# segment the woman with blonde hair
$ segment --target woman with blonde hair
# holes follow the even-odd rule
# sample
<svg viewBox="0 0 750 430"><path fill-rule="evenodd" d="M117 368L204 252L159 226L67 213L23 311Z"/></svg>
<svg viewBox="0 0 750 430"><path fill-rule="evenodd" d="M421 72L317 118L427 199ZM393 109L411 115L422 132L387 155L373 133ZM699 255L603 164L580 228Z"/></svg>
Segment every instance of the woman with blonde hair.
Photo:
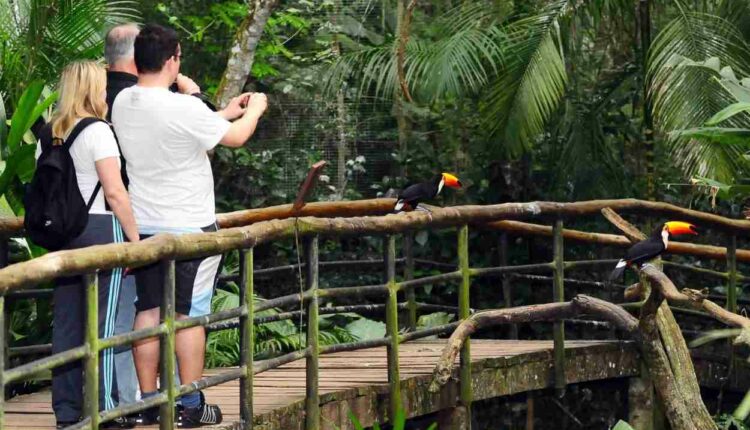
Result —
<svg viewBox="0 0 750 430"><path fill-rule="evenodd" d="M139 237L128 194L121 177L120 168L120 153L113 132L105 120L107 114L106 91L106 73L104 67L92 61L76 61L64 67L58 87L60 97L51 121L41 133L37 149L37 158L52 145L65 144L72 159L79 190L89 209L88 222L82 233L67 244L64 249L72 249L102 244L122 242L126 239L135 243ZM83 343L86 306L81 277L58 279L53 298L53 354L79 346ZM82 365L80 361L54 369L52 383L52 400L58 428L64 428L80 421L83 407ZM123 275L121 268L98 272L99 316L99 338L113 336L119 291ZM101 352L99 366L100 376L99 401L101 410L110 409L116 406L117 390L114 372L114 352L111 348ZM118 419L103 424L101 428L129 428L134 427L126 419Z"/></svg>

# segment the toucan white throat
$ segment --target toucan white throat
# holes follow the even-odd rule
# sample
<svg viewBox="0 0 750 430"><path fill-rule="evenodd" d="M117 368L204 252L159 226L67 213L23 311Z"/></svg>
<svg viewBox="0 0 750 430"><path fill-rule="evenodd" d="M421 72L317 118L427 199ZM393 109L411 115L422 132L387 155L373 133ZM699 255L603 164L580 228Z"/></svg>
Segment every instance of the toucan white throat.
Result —
<svg viewBox="0 0 750 430"><path fill-rule="evenodd" d="M440 193L444 186L445 182L445 178L441 178L440 182L439 182L437 191L436 195Z"/></svg>
<svg viewBox="0 0 750 430"><path fill-rule="evenodd" d="M665 248L665 250L668 246L669 236L669 232L667 229L663 229L661 234L663 243Z"/></svg>

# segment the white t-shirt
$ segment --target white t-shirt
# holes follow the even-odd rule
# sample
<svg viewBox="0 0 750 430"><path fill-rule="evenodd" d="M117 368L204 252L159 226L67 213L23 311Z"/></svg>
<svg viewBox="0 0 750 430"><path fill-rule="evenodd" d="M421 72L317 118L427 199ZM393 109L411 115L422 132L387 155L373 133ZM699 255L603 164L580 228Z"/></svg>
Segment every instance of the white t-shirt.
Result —
<svg viewBox="0 0 750 430"><path fill-rule="evenodd" d="M80 133L71 146L69 152L73 161L79 188L85 203L87 204L96 185L99 181L95 163L103 159L113 157L120 163L120 153L111 129L105 122L96 122L88 126ZM105 207L104 191L100 189L89 212L93 214L111 214ZM38 141L36 151L37 160L41 154L41 145Z"/></svg>
<svg viewBox="0 0 750 430"><path fill-rule="evenodd" d="M127 166L131 204L141 233L150 234L178 229L194 229L207 226L215 222L215 208L213 175L207 152L215 147L228 131L231 123L210 110L202 101L195 97L171 92L165 88L143 87L137 85L121 91L113 104L112 120Z"/></svg>

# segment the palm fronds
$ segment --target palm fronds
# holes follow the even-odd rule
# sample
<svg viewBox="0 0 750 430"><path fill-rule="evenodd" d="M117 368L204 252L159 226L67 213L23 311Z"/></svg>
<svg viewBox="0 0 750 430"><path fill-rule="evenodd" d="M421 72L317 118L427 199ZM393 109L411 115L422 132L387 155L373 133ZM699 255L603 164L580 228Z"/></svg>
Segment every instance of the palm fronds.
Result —
<svg viewBox="0 0 750 430"><path fill-rule="evenodd" d="M517 155L530 146L533 141L543 130L549 117L558 106L567 85L567 76L564 59L559 42L559 18L564 13L567 2L559 1L550 5L540 14L513 22L504 29L505 43L503 43L504 63L495 80L489 85L482 115L488 130L497 141L496 146L513 155Z"/></svg>
<svg viewBox="0 0 750 430"><path fill-rule="evenodd" d="M735 101L730 93L719 83L720 71L718 64L712 67L708 60L703 67L698 67L689 59L698 60L711 59L716 62L720 59L727 66L746 77L750 71L750 50L739 32L731 23L716 15L685 11L681 9L681 13L660 32L649 52L647 78L656 127L665 133L701 127L718 111ZM706 176L725 182L732 182L744 167L743 148L733 143L720 143L715 140L691 133L676 132L668 135L668 143L676 163L687 176ZM728 127L742 127L748 125L740 118L734 118L726 122Z"/></svg>
<svg viewBox="0 0 750 430"><path fill-rule="evenodd" d="M453 8L438 19L438 37L429 41L411 39L406 47L405 64L406 79L411 92L428 101L449 95L455 96L479 91L498 70L498 65L502 62L501 35L493 23L498 18L480 5ZM397 41L392 35L383 45L367 47L343 55L330 66L324 89L326 93L333 93L348 81L356 81L359 86L359 95L368 95L387 101L392 98L398 83L395 56Z"/></svg>
<svg viewBox="0 0 750 430"><path fill-rule="evenodd" d="M138 2L134 0L79 0L75 1L57 0L22 0L11 2L0 2L0 68L0 86L7 91L7 100L15 100L22 90L25 83L35 78L41 79L48 83L54 82L61 69L70 61L77 59L93 59L101 57L105 31L115 24L139 20Z"/></svg>

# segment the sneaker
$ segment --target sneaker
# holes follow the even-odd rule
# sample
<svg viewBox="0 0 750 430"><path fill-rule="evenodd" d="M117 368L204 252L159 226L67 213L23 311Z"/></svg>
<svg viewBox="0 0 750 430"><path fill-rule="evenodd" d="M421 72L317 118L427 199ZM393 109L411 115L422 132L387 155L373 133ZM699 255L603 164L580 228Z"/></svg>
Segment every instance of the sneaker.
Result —
<svg viewBox="0 0 750 430"><path fill-rule="evenodd" d="M155 425L159 423L159 408L160 407L156 406L131 415L135 422L139 426L144 426Z"/></svg>
<svg viewBox="0 0 750 430"><path fill-rule="evenodd" d="M223 418L220 408L216 405L211 405L206 403L203 393L201 391L200 396L201 402L199 407L193 408L189 408L183 407L179 416L177 424L178 428L195 428L207 425L213 425L220 424Z"/></svg>
<svg viewBox="0 0 750 430"><path fill-rule="evenodd" d="M136 420L129 416L124 417L119 417L104 423L100 424L99 428L100 430L109 429L133 429L136 425Z"/></svg>
<svg viewBox="0 0 750 430"><path fill-rule="evenodd" d="M137 426L159 425L160 407L156 406L135 414L127 416L134 421ZM175 420L179 420L182 408L180 405L175 405Z"/></svg>

